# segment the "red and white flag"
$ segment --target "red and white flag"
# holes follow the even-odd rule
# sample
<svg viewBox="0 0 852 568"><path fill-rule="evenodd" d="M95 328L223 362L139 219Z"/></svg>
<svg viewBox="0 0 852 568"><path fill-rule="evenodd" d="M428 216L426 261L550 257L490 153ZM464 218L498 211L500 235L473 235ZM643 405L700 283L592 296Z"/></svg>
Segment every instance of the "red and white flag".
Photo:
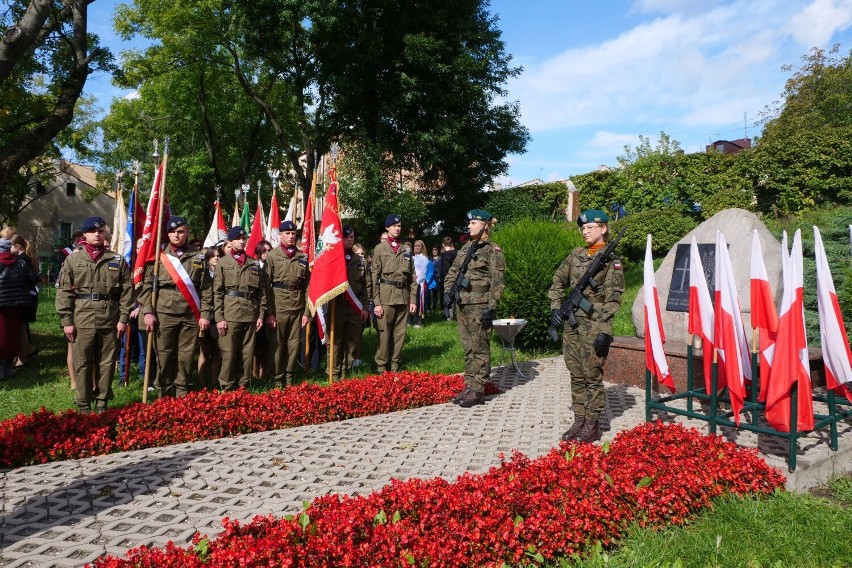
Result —
<svg viewBox="0 0 852 568"><path fill-rule="evenodd" d="M690 285L688 323L688 333L699 337L702 342L703 364L705 387L705 392L710 395L712 386L712 363L714 348L714 310L696 240L693 235L690 251L690 269L689 273Z"/></svg>
<svg viewBox="0 0 852 568"><path fill-rule="evenodd" d="M159 223L160 200L163 171L163 164L161 163L156 171L152 189L146 211L146 215L141 236L141 242L138 246L136 261L134 265L132 278L134 286L138 286L142 283L146 264L155 260L157 234L162 230ZM164 218L163 225L168 220ZM164 206L164 212L168 209Z"/></svg>
<svg viewBox="0 0 852 568"><path fill-rule="evenodd" d="M328 302L338 295L344 293L349 286L344 249L341 222L339 217L338 194L338 185L336 179L336 171L333 167L329 172L331 181L326 194L325 203L317 244L317 251L312 276L309 283L307 298L310 313L315 313L318 307Z"/></svg>
<svg viewBox="0 0 852 568"><path fill-rule="evenodd" d="M669 388L672 393L676 390L670 372L663 346L665 342L665 338L653 265L652 248L652 236L648 233L644 267L644 313L645 335L645 348L646 368L652 375L656 376L659 382Z"/></svg>
<svg viewBox="0 0 852 568"><path fill-rule="evenodd" d="M751 320L752 328L758 330L759 350L760 401L765 402L775 346L778 324L778 316L763 257L757 230L753 230L753 236L751 258Z"/></svg>
<svg viewBox="0 0 852 568"><path fill-rule="evenodd" d="M736 284L725 238L721 232L717 232L715 268L715 345L717 350L718 386L728 388L735 423L738 427L745 393L745 381L751 379L750 353L737 295Z"/></svg>
<svg viewBox="0 0 852 568"><path fill-rule="evenodd" d="M294 221L294 213L296 200L295 195L291 198L288 209L285 215L284 221Z"/></svg>
<svg viewBox="0 0 852 568"><path fill-rule="evenodd" d="M852 354L836 291L819 229L814 226L817 291L821 341L827 388L831 389L852 401L852 393L849 389L852 385Z"/></svg>
<svg viewBox="0 0 852 568"><path fill-rule="evenodd" d="M178 289L181 293L192 311L197 322L200 318L200 300L196 288L186 270L178 258L161 251L160 255L161 263Z"/></svg>
<svg viewBox="0 0 852 568"><path fill-rule="evenodd" d="M267 221L266 231L267 239L271 244L273 250L280 246L280 233L279 228L281 223L280 216L280 212L276 192L273 186L272 198L271 201L269 217Z"/></svg>
<svg viewBox="0 0 852 568"><path fill-rule="evenodd" d="M264 238L264 232L265 226L263 209L259 197L256 210L252 224L252 226L246 246L246 251L247 255L253 258L257 257L255 250L257 246Z"/></svg>
<svg viewBox="0 0 852 568"><path fill-rule="evenodd" d="M208 247L215 246L224 242L227 236L227 229L222 214L219 200L215 200L214 217L207 235L203 244L204 247Z"/></svg>
<svg viewBox="0 0 852 568"><path fill-rule="evenodd" d="M792 251L788 256L786 248L782 250L782 258L787 257L784 261L784 285L773 364L769 379L765 416L770 425L778 431L789 432L791 428L790 406L793 386L798 384L798 398L796 427L798 431L808 431L814 429L814 421L812 399L812 389L804 321L803 284L803 262L800 230L796 230Z"/></svg>

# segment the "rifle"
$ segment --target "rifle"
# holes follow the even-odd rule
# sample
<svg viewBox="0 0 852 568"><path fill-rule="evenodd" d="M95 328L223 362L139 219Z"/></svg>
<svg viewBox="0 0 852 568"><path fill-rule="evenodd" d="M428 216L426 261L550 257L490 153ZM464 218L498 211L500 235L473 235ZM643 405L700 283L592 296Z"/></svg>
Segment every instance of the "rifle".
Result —
<svg viewBox="0 0 852 568"><path fill-rule="evenodd" d="M476 251L479 242L484 231L483 229L472 242L460 267L453 285L449 292L445 294L443 305L448 309L460 301L460 297L459 290L468 288L470 284L469 280L466 276L467 269Z"/></svg>
<svg viewBox="0 0 852 568"><path fill-rule="evenodd" d="M614 240L609 241L600 253L596 255L588 269L578 281L567 298L563 303L559 310L561 317L568 320L569 324L574 327L577 323L575 314L580 309L589 316L594 308L582 292L587 286L591 285L593 289L597 289L600 285L594 278L600 271L605 263L611 259L618 243L628 228L624 226ZM556 327L550 326L547 332L553 342L558 342Z"/></svg>

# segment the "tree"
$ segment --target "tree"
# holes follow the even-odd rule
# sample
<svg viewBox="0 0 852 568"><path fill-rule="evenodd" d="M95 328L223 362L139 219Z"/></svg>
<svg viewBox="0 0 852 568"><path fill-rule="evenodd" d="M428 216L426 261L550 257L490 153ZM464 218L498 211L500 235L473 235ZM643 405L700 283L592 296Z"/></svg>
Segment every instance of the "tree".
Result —
<svg viewBox="0 0 852 568"><path fill-rule="evenodd" d="M97 37L87 33L87 7L94 0L29 0L31 2L13 1L0 18L5 34L0 44L0 136L0 188L4 195L0 216L13 219L28 189L26 177L21 173L25 166L46 153L58 153L55 144L56 137L73 122L75 110L89 73L95 70L111 70L111 56L108 51L99 47Z"/></svg>

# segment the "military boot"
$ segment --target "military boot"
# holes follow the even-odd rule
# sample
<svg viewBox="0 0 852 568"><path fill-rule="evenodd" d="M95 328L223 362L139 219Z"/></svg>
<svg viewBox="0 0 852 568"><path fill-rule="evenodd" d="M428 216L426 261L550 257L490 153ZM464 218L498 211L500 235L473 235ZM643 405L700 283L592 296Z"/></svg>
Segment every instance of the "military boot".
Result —
<svg viewBox="0 0 852 568"><path fill-rule="evenodd" d="M574 422L570 428L561 436L561 439L566 442L575 440L576 437L583 425L585 420L585 416L575 416Z"/></svg>
<svg viewBox="0 0 852 568"><path fill-rule="evenodd" d="M599 440L601 435L599 427L599 420L586 420L576 437L577 441L581 443L591 443Z"/></svg>
<svg viewBox="0 0 852 568"><path fill-rule="evenodd" d="M468 408L485 403L484 394L470 390L467 394L458 401L457 405L463 408Z"/></svg>
<svg viewBox="0 0 852 568"><path fill-rule="evenodd" d="M451 399L452 404L458 404L461 399L467 396L469 392L471 392L471 388L466 386L463 390Z"/></svg>

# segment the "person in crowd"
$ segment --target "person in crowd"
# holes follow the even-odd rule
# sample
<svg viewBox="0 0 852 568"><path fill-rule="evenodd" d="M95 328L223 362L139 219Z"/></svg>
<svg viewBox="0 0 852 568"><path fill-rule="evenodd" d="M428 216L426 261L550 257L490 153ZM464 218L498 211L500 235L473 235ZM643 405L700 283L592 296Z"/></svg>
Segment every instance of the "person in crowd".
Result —
<svg viewBox="0 0 852 568"><path fill-rule="evenodd" d="M23 260L32 272L32 279L34 283L30 289L30 297L31 301L22 308L20 337L19 346L21 353L17 359L17 366L27 365L28 360L38 354L38 349L32 342L30 324L36 321L37 315L39 288L39 270L37 256L32 243L28 241L19 235L13 235L10 240L12 244L11 252L18 255Z"/></svg>
<svg viewBox="0 0 852 568"><path fill-rule="evenodd" d="M426 301L428 288L429 272L431 267L431 263L429 259L425 254L426 248L423 240L415 240L413 247L414 254L413 259L417 289L416 303L417 307L411 318L411 323L415 328L419 328L423 325L426 313Z"/></svg>
<svg viewBox="0 0 852 568"><path fill-rule="evenodd" d="M12 251L12 242L5 238L0 238L0 380L12 378L14 374L13 362L15 357L21 356L20 332L23 312L32 302L30 291L37 281L35 274L24 258Z"/></svg>
<svg viewBox="0 0 852 568"><path fill-rule="evenodd" d="M364 245L360 243L353 243L352 252L360 257L363 263L367 285L371 284L370 269L371 258L368 258ZM361 332L358 336L357 344L355 350L354 360L352 362L352 368L359 368L362 364L362 358L361 360L364 329L364 325L362 325ZM368 292L368 302L364 306L368 312L368 319L364 323L370 325L371 320L374 318L373 311L370 305L372 296L372 292Z"/></svg>
<svg viewBox="0 0 852 568"><path fill-rule="evenodd" d="M344 250L344 257L346 262L349 287L347 291L334 298L334 357L332 373L333 380L337 380L349 374L357 357L357 347L360 342L364 322L369 321L368 303L370 295L365 259L354 252L355 232L351 226L345 225L342 227Z"/></svg>
<svg viewBox="0 0 852 568"><path fill-rule="evenodd" d="M624 275L620 259L612 258L594 278L599 284L595 289L591 286L581 291L593 307L590 315L579 309L575 314L577 325L572 327L567 320L563 321L560 309L565 296L586 272L594 257L603 248L609 237L608 214L599 210L587 210L579 216L577 222L587 246L574 249L563 261L557 269L548 296L551 302L551 324L554 328L563 327L563 357L570 374L574 421L571 427L561 436L564 441L576 440L582 443L589 443L600 439L599 418L605 407L605 394L603 380L603 369L612 339L612 324L621 304L621 297L624 290Z"/></svg>
<svg viewBox="0 0 852 568"><path fill-rule="evenodd" d="M446 236L442 238L441 268L439 284L442 290L446 293L445 280L446 276L455 259L457 254L452 237ZM443 307L443 318L448 321L452 320L452 307ZM443 297L442 304L443 306Z"/></svg>
<svg viewBox="0 0 852 568"><path fill-rule="evenodd" d="M430 310L436 310L441 308L441 283L442 279L441 268L442 263L438 247L433 247L430 259L432 266L431 278L427 283L428 294L427 297L427 308Z"/></svg>
<svg viewBox="0 0 852 568"><path fill-rule="evenodd" d="M60 271L62 266L69 255L75 250L79 248L83 248L85 244L85 240L83 232L79 230L72 233L68 246L63 249L63 259L60 265ZM73 343L68 342L66 361L71 383L71 389L76 391L76 384L75 369L72 350ZM57 276L56 287L59 288L59 280Z"/></svg>
<svg viewBox="0 0 852 568"><path fill-rule="evenodd" d="M465 389L454 398L453 402L464 408L484 404L484 393L491 371L490 337L498 303L504 288L504 273L505 263L502 251L490 238L494 222L492 214L480 209L474 209L467 213L470 240L461 248L446 277L445 284L445 304L455 300L457 307L456 315L460 340L465 354ZM469 252L473 255L465 272L461 274L461 266ZM459 280L458 298L451 298L449 293Z"/></svg>
<svg viewBox="0 0 852 568"><path fill-rule="evenodd" d="M266 363L271 357L270 347L265 332L256 333L255 344L255 351L252 364L252 376L257 379L263 379L266 373L266 369L272 367ZM266 240L261 240L255 247L254 256L262 270L265 268L266 260L269 253L272 249L272 244Z"/></svg>
<svg viewBox="0 0 852 568"><path fill-rule="evenodd" d="M255 259L248 256L245 250L247 235L243 227L237 226L228 230L228 241L232 247L230 253L219 259L215 272L212 294L214 317L219 336L219 343L222 353L222 366L219 378L220 388L225 391L235 390L239 387L246 387L250 385L256 334L263 328L265 319L268 326L275 326L275 318L269 307L268 283L266 275Z"/></svg>
<svg viewBox="0 0 852 568"><path fill-rule="evenodd" d="M120 345L118 362L119 380L124 385L126 378L125 374L131 362L135 360L137 363L140 377L144 377L146 360L146 344L145 333L140 327L138 321L138 316L140 309L138 302L135 307L130 313L130 318L128 326L130 329L129 335L126 331L120 338Z"/></svg>
<svg viewBox="0 0 852 568"><path fill-rule="evenodd" d="M203 252L188 244L189 230L186 219L178 216L172 216L166 226L168 242L164 247L162 260L155 276L155 262L146 265L142 288L138 299L146 332L153 333L158 366L157 389L160 397L183 397L193 390L193 360L198 341L201 307L199 292L205 265ZM156 286L157 293L156 307L153 302L153 292Z"/></svg>
<svg viewBox="0 0 852 568"><path fill-rule="evenodd" d="M275 315L275 326L267 328L266 332L271 352L271 365L276 387L281 388L292 385L295 377L300 348L300 330L306 326L309 320L309 312L306 306L306 295L310 274L307 255L296 247L297 229L295 223L289 220L281 223L279 227L280 246L269 253L266 265L266 273L271 285L272 311Z"/></svg>
<svg viewBox="0 0 852 568"><path fill-rule="evenodd" d="M62 265L55 303L66 340L72 344L76 383L75 403L79 412L88 414L94 401L96 412L103 412L113 395L112 385L118 349L118 338L124 333L134 301L129 269L121 255L108 250L105 245L106 223L101 217L94 216L86 219L82 226L85 239L84 247L73 252Z"/></svg>
<svg viewBox="0 0 852 568"><path fill-rule="evenodd" d="M212 295L213 283L216 268L219 258L224 255L224 250L218 246L212 246L207 248L204 254L205 269L202 275L201 284L201 291L203 312L199 321L199 328L206 328L199 339L200 351L198 361L198 389L214 390L219 388L218 378L220 374L222 362L221 352L218 345L218 334L214 321Z"/></svg>
<svg viewBox="0 0 852 568"><path fill-rule="evenodd" d="M388 231L384 231L380 236L380 243L386 243L389 237L389 235Z"/></svg>
<svg viewBox="0 0 852 568"><path fill-rule="evenodd" d="M384 221L389 238L375 247L371 271L371 288L378 331L378 348L375 356L378 372L383 373L390 367L390 371L398 371L400 367L402 350L405 340L408 315L416 311L417 283L415 278L411 249L404 246L399 239L402 227L399 215L391 214Z"/></svg>
<svg viewBox="0 0 852 568"><path fill-rule="evenodd" d="M16 227L8 225L4 225L2 229L0 229L0 239L10 240L13 235L17 234L17 230Z"/></svg>

